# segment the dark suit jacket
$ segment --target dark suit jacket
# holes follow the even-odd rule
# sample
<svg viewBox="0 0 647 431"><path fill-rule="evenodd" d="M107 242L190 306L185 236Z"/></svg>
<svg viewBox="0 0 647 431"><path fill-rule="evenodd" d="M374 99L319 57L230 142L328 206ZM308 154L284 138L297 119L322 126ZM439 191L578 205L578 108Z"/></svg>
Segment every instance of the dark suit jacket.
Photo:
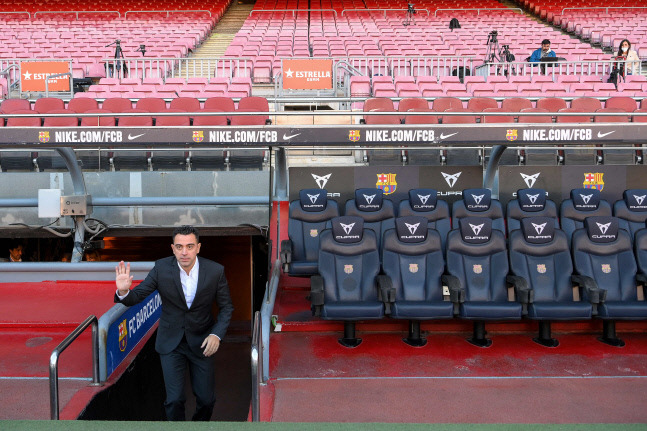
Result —
<svg viewBox="0 0 647 431"><path fill-rule="evenodd" d="M120 302L127 306L132 306L142 301L155 290L159 292L162 302L161 314L156 342L156 349L158 353L165 354L175 350L184 335L190 347L194 353L201 355L203 351L200 347L206 337L210 334L214 334L223 339L231 318L233 308L223 266L210 260L199 257L199 264L198 283L195 297L190 310L187 306L180 279L180 269L174 255L156 261L154 268L150 271L145 280L129 292L121 302L115 294L115 302ZM212 305L215 300L219 308L218 317L214 318L212 311Z"/></svg>

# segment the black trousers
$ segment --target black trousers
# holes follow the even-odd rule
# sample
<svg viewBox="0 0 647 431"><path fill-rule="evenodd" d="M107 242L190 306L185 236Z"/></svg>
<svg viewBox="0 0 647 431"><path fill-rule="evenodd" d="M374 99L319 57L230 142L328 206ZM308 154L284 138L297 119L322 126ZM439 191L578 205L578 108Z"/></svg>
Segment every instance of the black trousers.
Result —
<svg viewBox="0 0 647 431"><path fill-rule="evenodd" d="M210 421L216 399L215 394L215 373L214 356L206 357L202 354L196 355L189 347L184 337L179 345L170 353L160 355L166 391L166 400L164 404L168 421L186 421L185 410L185 397L184 393L185 371L188 365L193 394L196 398L196 410L191 420L196 421Z"/></svg>

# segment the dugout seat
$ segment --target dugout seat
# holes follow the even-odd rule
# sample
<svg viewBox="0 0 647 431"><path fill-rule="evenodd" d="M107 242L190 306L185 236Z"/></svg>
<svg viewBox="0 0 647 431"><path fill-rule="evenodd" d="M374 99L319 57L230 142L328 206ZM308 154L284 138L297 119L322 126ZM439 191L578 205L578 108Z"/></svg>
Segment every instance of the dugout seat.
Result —
<svg viewBox="0 0 647 431"><path fill-rule="evenodd" d="M511 232L509 239L509 257L511 274L508 279L520 293L517 297L527 306L527 318L539 321L539 335L532 341L548 347L557 347L560 343L551 336L551 321L561 321L591 319L593 312L593 303L598 304L599 289L585 291L582 296L588 301L575 301L581 297L574 297L572 281L573 267L567 235L554 226L554 217L528 217L521 220L520 229Z"/></svg>
<svg viewBox="0 0 647 431"><path fill-rule="evenodd" d="M294 276L311 276L317 274L317 267L320 235L323 230L331 228L330 219L340 216L337 201L327 199L327 191L323 189L304 189L299 192L299 199L291 202L289 208L288 239L281 242L281 260L284 273Z"/></svg>
<svg viewBox="0 0 647 431"><path fill-rule="evenodd" d="M387 300L390 305L390 317L409 320L409 335L403 341L410 345L419 347L426 345L426 340L420 336L420 321L434 319L451 319L454 314L453 302L444 299L441 278L444 271L444 262L441 235L429 226L427 218L420 216L406 216L395 219L395 229L390 229L385 232L383 242L382 268L395 295Z"/></svg>
<svg viewBox="0 0 647 431"><path fill-rule="evenodd" d="M463 199L453 202L452 213L452 225L455 230L458 226L458 221L465 217L486 217L492 219L492 228L500 231L505 234L505 226L503 208L499 201L495 199L491 199L491 190L483 188L476 188L474 189L465 189L462 193Z"/></svg>
<svg viewBox="0 0 647 431"><path fill-rule="evenodd" d="M596 189L581 188L571 190L570 199L562 201L560 208L560 224L562 229L570 240L575 230L583 228L585 219L592 216L612 216L612 211L611 206L606 200L602 200L600 196L600 191Z"/></svg>
<svg viewBox="0 0 647 431"><path fill-rule="evenodd" d="M619 227L630 233L632 242L637 231L645 227L647 219L647 189L631 189L623 191L623 199L616 201L613 207L613 215L619 219Z"/></svg>
<svg viewBox="0 0 647 431"><path fill-rule="evenodd" d="M311 301L314 315L329 320L344 320L344 337L338 340L344 347L357 347L362 341L355 336L355 322L359 320L379 319L385 316L385 305L380 298L390 298L394 294L386 290L388 286L383 284L379 275L380 267L377 237L373 230L364 228L364 222L361 217L350 216L332 218L331 222L332 228L324 230L320 236L320 246L318 263L319 275L311 277Z"/></svg>
<svg viewBox="0 0 647 431"><path fill-rule="evenodd" d="M400 202L398 210L399 217L410 216L419 216L423 217L427 220L429 229L435 229L440 234L442 248L444 253L446 243L447 235L451 229L451 221L449 211L449 207L446 201L437 199L437 191L433 189L413 189L408 192L409 199Z"/></svg>
<svg viewBox="0 0 647 431"><path fill-rule="evenodd" d="M598 287L604 291L600 295L597 317L603 319L603 336L598 338L602 342L619 347L624 346L624 342L616 336L615 321L620 320L647 320L647 305L637 284L637 266L631 243L630 234L626 231L619 228L618 217L587 217L584 228L574 231L572 239L572 248L575 271L581 276L583 282L592 287Z"/></svg>
<svg viewBox="0 0 647 431"><path fill-rule="evenodd" d="M489 347L493 341L486 338L485 321L520 320L522 315L522 304L508 300L508 289L506 279L509 266L504 232L493 228L493 221L486 217L466 217L459 220L459 228L450 231L447 242L447 273L443 280L451 291L457 291L454 295L459 304L459 317L474 321L473 337L467 340L478 347Z"/></svg>
<svg viewBox="0 0 647 431"><path fill-rule="evenodd" d="M364 222L364 228L373 230L377 237L377 244L379 249L381 249L381 240L386 230L391 229L395 227L395 212L392 200L384 199L383 189L364 188L355 190L355 198L347 201L345 205L345 215L350 216L357 216L362 218Z"/></svg>
<svg viewBox="0 0 647 431"><path fill-rule="evenodd" d="M551 217L554 228L559 228L559 219L556 205L553 201L546 198L546 191L542 189L527 188L517 190L517 198L508 202L506 210L506 219L508 234L515 230L520 229L522 220L528 217Z"/></svg>

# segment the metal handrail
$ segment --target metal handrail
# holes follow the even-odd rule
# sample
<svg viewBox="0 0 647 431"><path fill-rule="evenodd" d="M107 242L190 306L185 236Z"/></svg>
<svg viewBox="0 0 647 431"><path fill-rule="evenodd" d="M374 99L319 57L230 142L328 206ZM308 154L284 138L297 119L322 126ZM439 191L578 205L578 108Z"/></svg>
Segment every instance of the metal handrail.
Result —
<svg viewBox="0 0 647 431"><path fill-rule="evenodd" d="M251 10L249 16L256 12L270 12L274 13L287 12L292 12L292 16L294 17L296 12L315 12L319 11L324 12L333 12L335 15L335 19L337 16L337 11L333 9L281 9L273 10L261 9L256 10ZM343 16L343 11L342 14Z"/></svg>
<svg viewBox="0 0 647 431"><path fill-rule="evenodd" d="M6 12L2 11L4 12L0 12L0 14L26 14L30 17L28 18L31 19L31 13L27 11L16 11Z"/></svg>
<svg viewBox="0 0 647 431"><path fill-rule="evenodd" d="M79 18L79 13L87 14L94 13L110 13L110 14L114 13L118 14L119 17L121 17L121 13L118 11L92 11L80 10L78 11L38 11L34 12L34 17L35 19L38 14L69 14L73 13L76 14L76 20L80 19Z"/></svg>
<svg viewBox="0 0 647 431"><path fill-rule="evenodd" d="M435 12L434 16L437 16L438 11L450 11L454 12L459 11L476 10L477 12L477 16L480 16L480 11L483 10L499 10L504 11L502 10L511 11L519 11L520 13L524 12L519 8L459 8L457 9L437 9Z"/></svg>
<svg viewBox="0 0 647 431"><path fill-rule="evenodd" d="M10 69L18 69L19 71L20 67L19 64L11 64L6 68L1 71L0 72L0 76L5 75L6 75L7 79L8 88L7 89L7 96L11 93L11 88L15 86L20 81L16 78L12 83L11 78ZM5 93L0 96L5 97Z"/></svg>
<svg viewBox="0 0 647 431"><path fill-rule="evenodd" d="M58 362L60 354L73 342L81 335L88 326L92 325L92 346L93 370L92 385L100 385L99 376L99 348L98 325L98 318L94 315L90 315L54 349L50 357L49 366L50 405L50 415L52 420L59 420L59 399L58 376Z"/></svg>
<svg viewBox="0 0 647 431"><path fill-rule="evenodd" d="M262 327L261 315L259 311L254 312L254 319L251 348L251 365L252 387L251 403L252 417L253 422L260 422L260 387L262 384L263 367L262 354L263 348L261 335Z"/></svg>
<svg viewBox="0 0 647 431"><path fill-rule="evenodd" d="M132 11L127 11L124 13L124 17L127 18L128 13L166 13L166 17L169 17L170 12L171 13L200 12L204 12L208 13L211 18L212 14L211 11L207 10L130 10Z"/></svg>
<svg viewBox="0 0 647 431"><path fill-rule="evenodd" d="M607 14L609 11L609 9L647 9L647 7L641 6L632 7L630 6L620 7L616 7L612 6L606 7L601 6L599 7L569 7L562 9L562 14L564 14L564 11L569 10L582 10L601 9L605 9Z"/></svg>
<svg viewBox="0 0 647 431"><path fill-rule="evenodd" d="M281 263L280 259L276 259L274 262L266 290L263 303L260 310L262 322L261 329L261 340L263 348L261 352L262 356L261 381L266 382L269 378L269 354L271 318L281 273Z"/></svg>
<svg viewBox="0 0 647 431"><path fill-rule="evenodd" d="M374 11L383 11L384 13L384 17L386 17L386 12L389 11L403 11L407 13L408 9L404 9L394 8L390 9L382 8L371 8L369 9L346 9L342 10L342 16L344 16L344 12L353 12ZM415 9L416 12L421 11L427 12L427 17L430 14L428 9Z"/></svg>
<svg viewBox="0 0 647 431"><path fill-rule="evenodd" d="M45 94L46 97L49 97L49 81L52 79L64 76L69 76L70 96L71 97L73 96L73 92L72 77L72 73L68 72L64 73L63 73L51 75L48 76L45 81L45 85L46 89Z"/></svg>

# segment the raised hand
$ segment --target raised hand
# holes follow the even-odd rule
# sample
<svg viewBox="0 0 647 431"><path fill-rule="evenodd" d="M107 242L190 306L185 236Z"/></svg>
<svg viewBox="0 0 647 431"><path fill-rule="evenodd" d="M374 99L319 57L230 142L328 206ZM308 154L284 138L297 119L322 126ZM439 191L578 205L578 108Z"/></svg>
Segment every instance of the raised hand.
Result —
<svg viewBox="0 0 647 431"><path fill-rule="evenodd" d="M116 285L120 295L122 296L128 293L132 284L133 276L130 275L130 263L126 264L122 261L115 267L116 273Z"/></svg>

